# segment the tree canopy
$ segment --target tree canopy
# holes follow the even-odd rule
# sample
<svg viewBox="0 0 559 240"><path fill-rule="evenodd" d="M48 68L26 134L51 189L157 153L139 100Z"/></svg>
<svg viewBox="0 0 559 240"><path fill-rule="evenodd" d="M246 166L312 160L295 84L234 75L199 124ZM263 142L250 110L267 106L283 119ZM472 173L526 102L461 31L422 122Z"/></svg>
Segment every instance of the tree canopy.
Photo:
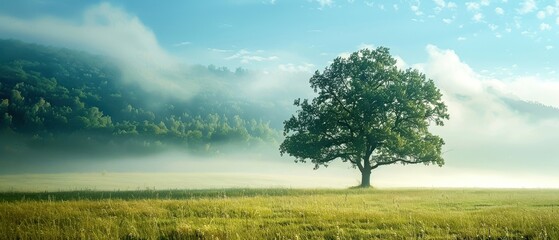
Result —
<svg viewBox="0 0 559 240"><path fill-rule="evenodd" d="M293 116L284 122L284 131L285 139L280 147L281 154L287 154L296 158L296 162L312 161L316 169L322 165L326 166L333 160L340 159L359 169L362 175L361 187L370 187L370 175L372 170L384 165L399 163L404 164L436 164L441 166L445 163L440 151L444 142L442 138L429 132L430 124L443 126L443 120L448 119L447 108L441 99L442 95L431 79L415 69L400 70L396 65L396 61L390 54L388 48L380 47L374 50L364 49L353 53L347 58L337 57L322 73L318 71L310 78L310 85L318 95L311 100L296 99L294 103L299 109Z"/></svg>

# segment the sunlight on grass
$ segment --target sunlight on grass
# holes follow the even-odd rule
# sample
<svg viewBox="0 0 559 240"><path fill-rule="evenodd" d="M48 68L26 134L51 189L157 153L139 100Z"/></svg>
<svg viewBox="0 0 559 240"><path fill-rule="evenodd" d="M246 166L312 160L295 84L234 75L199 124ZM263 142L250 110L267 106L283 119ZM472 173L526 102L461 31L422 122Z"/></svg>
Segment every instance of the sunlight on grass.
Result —
<svg viewBox="0 0 559 240"><path fill-rule="evenodd" d="M16 194L0 193L0 232L0 238L39 239L559 239L559 216L557 212L559 191L555 190L379 190L364 189L347 190L229 189L225 190L195 190L114 192L114 196L99 192L69 192L50 195L42 200L32 200L42 193L28 194L22 193Z"/></svg>

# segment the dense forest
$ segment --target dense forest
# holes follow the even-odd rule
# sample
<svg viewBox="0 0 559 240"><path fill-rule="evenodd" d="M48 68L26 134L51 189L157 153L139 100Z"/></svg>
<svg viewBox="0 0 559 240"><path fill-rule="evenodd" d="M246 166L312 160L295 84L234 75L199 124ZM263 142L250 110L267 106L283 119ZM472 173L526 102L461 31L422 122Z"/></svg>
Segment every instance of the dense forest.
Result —
<svg viewBox="0 0 559 240"><path fill-rule="evenodd" d="M136 152L157 151L171 146L183 148L193 152L208 153L220 151L220 147L234 142L237 148L249 148L262 143L276 144L280 138L278 127L270 124L271 118L263 119L264 114L245 100L228 95L209 87L186 100L165 96L165 94L146 90L132 81L122 81L119 67L109 58L79 51L31 44L15 40L0 40L0 140L1 145L0 154L9 155L33 147L33 149L41 148L51 151L72 152L109 152L113 150L124 150ZM201 70L208 72L216 72L230 74L243 74L242 69L234 71L209 65Z"/></svg>

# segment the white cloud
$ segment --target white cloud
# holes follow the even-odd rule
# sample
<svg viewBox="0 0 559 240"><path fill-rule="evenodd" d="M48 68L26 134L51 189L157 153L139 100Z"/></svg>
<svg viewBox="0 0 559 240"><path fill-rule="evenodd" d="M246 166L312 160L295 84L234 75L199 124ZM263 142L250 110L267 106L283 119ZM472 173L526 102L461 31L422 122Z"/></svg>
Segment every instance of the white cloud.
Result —
<svg viewBox="0 0 559 240"><path fill-rule="evenodd" d="M275 56L265 56L257 55L262 53L264 51L261 51L251 52L244 49L238 51L234 54L225 58L225 60L240 60L241 63L246 64L251 62L255 62L272 61L279 59L279 57Z"/></svg>
<svg viewBox="0 0 559 240"><path fill-rule="evenodd" d="M442 50L433 45L428 45L426 48L432 62L428 63L428 66L432 66L434 68L427 67L426 70L432 74L437 75L449 72L462 73L451 76L446 76L438 84L444 89L449 92L456 93L460 93L470 95L475 95L480 94L483 90L482 84L475 80L476 75L472 69L467 65L461 63L461 61L454 51L448 50ZM438 66L436 70L434 66Z"/></svg>
<svg viewBox="0 0 559 240"><path fill-rule="evenodd" d="M498 29L498 25L492 24L488 24L488 27L493 31L497 30Z"/></svg>
<svg viewBox="0 0 559 240"><path fill-rule="evenodd" d="M472 18L473 20L477 22L481 22L482 21L484 17L482 13L476 13Z"/></svg>
<svg viewBox="0 0 559 240"><path fill-rule="evenodd" d="M374 50L375 48L376 47L372 44L362 43L358 46L358 49L369 49Z"/></svg>
<svg viewBox="0 0 559 240"><path fill-rule="evenodd" d="M244 96L250 99L263 101L269 104L278 104L291 107L293 98L308 98L313 95L313 91L309 86L308 80L312 75L313 71L316 70L314 65L307 63L298 64L288 63L278 65L274 68L260 71L253 71L244 81L240 81L238 87L234 88L239 96Z"/></svg>
<svg viewBox="0 0 559 240"><path fill-rule="evenodd" d="M501 81L504 83L500 85L500 90L503 92L512 94L517 97L528 101L534 101L542 103L546 105L555 107L559 109L559 98L557 98L557 93L559 90L559 81L556 79L542 79L538 77L532 76L520 76L508 81Z"/></svg>
<svg viewBox="0 0 559 240"><path fill-rule="evenodd" d="M449 24L453 22L453 19L445 18L443 18L442 21L447 24Z"/></svg>
<svg viewBox="0 0 559 240"><path fill-rule="evenodd" d="M207 49L213 52L224 53L228 52L232 52L232 50L223 49L213 48L209 48Z"/></svg>
<svg viewBox="0 0 559 240"><path fill-rule="evenodd" d="M432 78L443 94L443 100L447 104L451 120L446 121L444 127L433 128L434 132L441 135L446 141L445 149L449 151L445 156L448 165L458 164L462 166L477 166L484 169L500 170L505 163L509 172L514 167L519 171L532 171L540 173L553 164L556 168L559 164L555 162L555 157L559 152L555 145L559 138L555 133L559 131L559 118L547 118L537 114L524 112L514 105L515 101L535 101L552 106L559 107L559 99L555 96L559 89L559 81L545 80L534 77L516 77L512 79L495 79L478 73L462 61L454 51L440 49L431 45L426 48L430 59L425 63L414 65L431 78ZM526 167L525 162L536 158L540 162L539 166Z"/></svg>
<svg viewBox="0 0 559 240"><path fill-rule="evenodd" d="M526 14L532 12L537 9L537 5L535 1L536 0L524 0L524 3L523 1L519 10L518 8L518 12L521 14Z"/></svg>
<svg viewBox="0 0 559 240"><path fill-rule="evenodd" d="M288 63L286 64L282 64L278 65L278 69L282 71L294 73L301 72L313 73L312 72L317 69L316 68L314 64L306 63L301 64L297 65L292 63Z"/></svg>
<svg viewBox="0 0 559 240"><path fill-rule="evenodd" d="M495 9L495 13L499 15L503 15L504 14L504 10L502 8L498 7L496 8Z"/></svg>
<svg viewBox="0 0 559 240"><path fill-rule="evenodd" d="M437 6L441 8L445 8L446 6L446 2L443 0L433 0L433 1Z"/></svg>
<svg viewBox="0 0 559 240"><path fill-rule="evenodd" d="M550 25L545 23L541 23L539 27L540 30L543 31L550 30L551 28L551 26Z"/></svg>
<svg viewBox="0 0 559 240"><path fill-rule="evenodd" d="M8 16L0 15L0 36L5 37L14 37L25 40L38 42L71 48L75 48L95 53L109 56L117 61L125 80L137 82L148 91L167 91L175 93L177 96L186 97L192 96L197 90L198 86L194 81L185 81L183 69L179 61L166 52L159 44L154 33L148 28L135 16L129 14L123 10L108 3L101 3L85 10L78 19L63 19L55 17L38 17L31 19L21 19ZM186 41L179 45L187 45Z"/></svg>
<svg viewBox="0 0 559 240"><path fill-rule="evenodd" d="M455 94L468 96L493 95L493 97L504 97L502 96L515 97L528 101L536 101L551 106L559 108L559 98L556 97L556 93L559 92L559 82L552 79L546 80L531 76L519 77L503 80L493 79L476 73L471 67L464 63L454 51L450 50L444 50L432 45L428 45L427 50L430 61L426 64L420 64L421 68L425 70L428 75L434 79L441 88L449 95ZM554 48L550 44L547 49ZM492 89L496 91L487 91ZM518 66L513 65L513 68Z"/></svg>
<svg viewBox="0 0 559 240"><path fill-rule="evenodd" d="M545 7L546 14L550 16L554 14L556 10L555 7L549 5ZM558 8L559 6L559 5L557 6Z"/></svg>
<svg viewBox="0 0 559 240"><path fill-rule="evenodd" d="M546 50L550 50L554 48L555 47L551 45L547 45L546 47L545 45Z"/></svg>
<svg viewBox="0 0 559 240"><path fill-rule="evenodd" d="M538 19L543 20L546 16L546 12L544 11L538 11L538 13L536 15Z"/></svg>
<svg viewBox="0 0 559 240"><path fill-rule="evenodd" d="M328 7L332 6L333 2L333 0L316 0L316 2L318 2L321 8Z"/></svg>
<svg viewBox="0 0 559 240"><path fill-rule="evenodd" d="M476 2L466 2L465 4L468 10L473 11L478 11L480 8L480 4Z"/></svg>
<svg viewBox="0 0 559 240"><path fill-rule="evenodd" d="M173 45L173 46L177 47L189 45L191 44L191 42L185 41L181 42L180 42Z"/></svg>
<svg viewBox="0 0 559 240"><path fill-rule="evenodd" d="M411 8L412 12L414 12L415 15L419 16L423 15L423 14L422 10L421 12L418 5L413 5L409 8Z"/></svg>
<svg viewBox="0 0 559 240"><path fill-rule="evenodd" d="M462 37L458 37L457 40L459 41L463 41L467 40L467 38L460 36Z"/></svg>
<svg viewBox="0 0 559 240"><path fill-rule="evenodd" d="M447 8L451 9L455 9L457 6L458 5L454 2L448 2L447 4Z"/></svg>
<svg viewBox="0 0 559 240"><path fill-rule="evenodd" d="M556 20L556 24L559 25L559 17L557 17Z"/></svg>
<svg viewBox="0 0 559 240"><path fill-rule="evenodd" d="M345 58L343 59L348 59L350 57L351 53L349 52L343 52L339 54L338 57Z"/></svg>
<svg viewBox="0 0 559 240"><path fill-rule="evenodd" d="M399 56L394 56L394 57L396 61L396 67L402 70L403 70L407 68L408 68L408 64L404 61L404 59Z"/></svg>
<svg viewBox="0 0 559 240"><path fill-rule="evenodd" d="M490 5L490 1L488 0L481 0L480 3L480 5L485 6L489 6Z"/></svg>
<svg viewBox="0 0 559 240"><path fill-rule="evenodd" d="M357 50L368 49L374 50L375 48L374 44L373 44L362 43L357 46ZM352 52L343 52L339 54L338 53L337 57L345 58L346 59L350 57L351 53Z"/></svg>
<svg viewBox="0 0 559 240"><path fill-rule="evenodd" d="M225 58L226 60L230 60L237 59L241 58L242 56L250 54L250 52L246 50L243 49L238 51L233 55L231 55Z"/></svg>

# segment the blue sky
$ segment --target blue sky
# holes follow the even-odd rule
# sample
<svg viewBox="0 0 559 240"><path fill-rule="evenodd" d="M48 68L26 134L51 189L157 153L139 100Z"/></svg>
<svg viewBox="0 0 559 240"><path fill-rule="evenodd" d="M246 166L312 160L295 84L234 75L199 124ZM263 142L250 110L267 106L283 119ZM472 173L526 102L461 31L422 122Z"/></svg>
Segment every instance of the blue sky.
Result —
<svg viewBox="0 0 559 240"><path fill-rule="evenodd" d="M559 120L515 107L510 101L536 102L559 110L559 69L559 1L505 0L452 1L436 0L365 1L355 0L300 0L148 1L106 1L40 0L14 1L0 0L0 38L15 38L38 43L79 49L110 56L118 60L125 76L149 88L189 97L202 87L186 66L201 64L248 69L251 73L238 94L258 100L291 104L294 98L313 96L307 81L315 70L322 70L333 58L346 55L361 48L388 46L402 68L417 68L433 79L442 92L451 117L444 127L432 130L444 138L446 164L443 168L414 166L388 167L379 171L378 181L389 186L409 186L410 181L423 186L449 186L443 183L475 182L474 187L492 183L496 186L546 186L559 187L559 178L554 170L559 168L559 149L555 146L559 139ZM417 177L400 185L394 183L413 176ZM429 179L420 184L416 179Z"/></svg>
<svg viewBox="0 0 559 240"><path fill-rule="evenodd" d="M425 46L431 44L441 48L454 50L464 61L478 71L484 70L496 75L513 74L533 74L556 77L559 73L553 69L559 62L556 46L559 41L559 4L555 1L509 1L505 0L461 1L438 0L434 1L393 1L325 0L310 1L260 0L229 0L225 1L109 1L114 8L118 8L137 18L154 33L160 45L172 54L194 63L223 65L233 68L238 66L248 68L275 67L281 64L312 64L321 70L331 59L344 52L351 52L363 46L387 46L397 55L409 62L419 62L425 60ZM47 16L55 16L67 19L79 19L81 12L95 4L90 1L37 1L4 1L0 14L23 18L37 18ZM232 58L237 52L247 56L240 58Z"/></svg>

